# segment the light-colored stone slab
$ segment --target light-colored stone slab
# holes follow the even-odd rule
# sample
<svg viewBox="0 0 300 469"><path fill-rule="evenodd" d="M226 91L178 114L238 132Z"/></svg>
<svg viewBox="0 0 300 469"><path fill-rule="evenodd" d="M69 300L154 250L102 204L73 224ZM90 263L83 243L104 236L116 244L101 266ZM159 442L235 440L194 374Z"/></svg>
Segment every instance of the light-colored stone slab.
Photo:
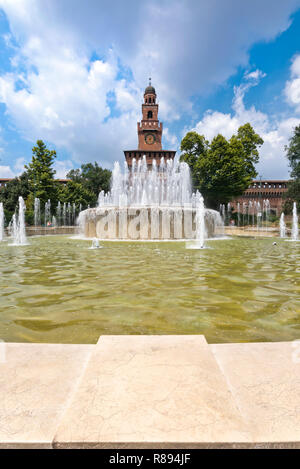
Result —
<svg viewBox="0 0 300 469"><path fill-rule="evenodd" d="M227 380L227 383L244 418L249 423L252 433L252 438L257 444L267 442L279 443L290 442L292 447L300 447L300 343L293 342L277 343L221 344L210 346Z"/></svg>
<svg viewBox="0 0 300 469"><path fill-rule="evenodd" d="M55 430L67 404L72 395L85 367L93 345L24 344L1 344L0 353L0 448L51 448Z"/></svg>
<svg viewBox="0 0 300 469"><path fill-rule="evenodd" d="M102 336L92 354L85 373L71 403L62 420L54 440L54 447L96 447L100 448L127 447L194 447L212 444L217 445L246 442L249 437L224 378L203 336Z"/></svg>

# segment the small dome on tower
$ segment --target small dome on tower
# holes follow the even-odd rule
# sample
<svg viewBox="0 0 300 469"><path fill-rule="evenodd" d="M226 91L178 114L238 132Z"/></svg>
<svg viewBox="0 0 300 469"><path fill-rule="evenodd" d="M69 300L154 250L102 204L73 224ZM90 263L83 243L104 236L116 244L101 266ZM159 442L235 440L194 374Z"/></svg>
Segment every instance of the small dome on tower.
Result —
<svg viewBox="0 0 300 469"><path fill-rule="evenodd" d="M155 89L154 87L149 85L149 87L148 85L145 89L145 94L151 94L149 93L153 94L156 94Z"/></svg>
<svg viewBox="0 0 300 469"><path fill-rule="evenodd" d="M155 88L151 85L151 77L149 80L149 84L145 89L145 93L143 94L156 94Z"/></svg>

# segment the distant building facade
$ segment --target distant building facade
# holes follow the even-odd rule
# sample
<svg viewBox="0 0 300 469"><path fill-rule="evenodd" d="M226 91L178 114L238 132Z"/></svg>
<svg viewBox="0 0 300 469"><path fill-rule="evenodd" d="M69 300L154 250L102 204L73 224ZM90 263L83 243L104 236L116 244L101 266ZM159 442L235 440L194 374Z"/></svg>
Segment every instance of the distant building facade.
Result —
<svg viewBox="0 0 300 469"><path fill-rule="evenodd" d="M15 178L0 178L0 188L3 187L5 187L8 183L14 179ZM67 179L56 179L56 181L64 185L65 185L71 180Z"/></svg>
<svg viewBox="0 0 300 469"><path fill-rule="evenodd" d="M280 215L284 201L283 197L287 190L288 180L254 180L247 190L239 197L233 200L232 205L235 210L237 209L237 204L240 203L241 208L244 203L248 205L250 201L253 202L260 202L267 199L269 200L271 210L278 215Z"/></svg>

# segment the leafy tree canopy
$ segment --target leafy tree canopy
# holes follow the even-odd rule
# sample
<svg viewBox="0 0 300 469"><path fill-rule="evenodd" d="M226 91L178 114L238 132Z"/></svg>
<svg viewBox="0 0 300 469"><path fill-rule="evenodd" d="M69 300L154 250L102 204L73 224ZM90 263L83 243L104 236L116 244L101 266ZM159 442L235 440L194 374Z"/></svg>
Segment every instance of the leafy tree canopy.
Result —
<svg viewBox="0 0 300 469"><path fill-rule="evenodd" d="M64 186L60 186L58 190L59 190L58 196L59 200L63 203L75 203L78 208L81 204L83 209L87 208L89 204L90 206L95 205L97 201L97 196L92 192L88 190L79 182L71 180Z"/></svg>
<svg viewBox="0 0 300 469"><path fill-rule="evenodd" d="M29 183L31 187L31 199L38 197L43 205L49 198L51 201L51 205L57 202L57 186L54 179L55 171L53 168L54 159L56 158L56 151L47 149L46 145L42 140L38 140L36 146L32 150L32 160L26 168L28 176Z"/></svg>
<svg viewBox="0 0 300 469"><path fill-rule="evenodd" d="M75 203L78 208L81 204L83 209L92 206L96 205L100 190L108 191L110 186L111 170L103 169L96 163L83 164L80 169L75 169L70 171L67 176L70 180L66 185L62 185L58 181L54 179L55 173L53 166L56 156L56 151L48 149L46 145L42 140L38 140L32 151L32 160L26 167L26 171L19 177L15 178L4 187L0 188L0 202L4 203L6 221L10 220L17 206L19 196L23 197L26 203L26 220L31 224L33 221L34 199L39 197L41 205L41 211L43 212L46 202L50 199L51 203L51 210L54 214L59 200L62 203Z"/></svg>
<svg viewBox="0 0 300 469"><path fill-rule="evenodd" d="M289 145L285 147L287 157L289 161L289 164L291 168L291 177L296 179L300 179L300 125L296 127L295 126L294 132L292 136L289 141Z"/></svg>
<svg viewBox="0 0 300 469"><path fill-rule="evenodd" d="M286 193L284 195L285 202L284 203L284 212L287 214L292 214L293 202L297 202L297 206L298 214L300 211L300 178L298 178L293 180L288 183L288 189Z"/></svg>
<svg viewBox="0 0 300 469"><path fill-rule="evenodd" d="M300 210L300 125L296 126L291 137L289 141L289 145L285 147L287 157L289 161L289 165L291 169L291 176L293 179L288 184L288 189L284 196L286 200L284 204L284 211L288 214L292 212L293 201L297 201L297 207L299 212Z"/></svg>
<svg viewBox="0 0 300 469"><path fill-rule="evenodd" d="M237 135L234 135L228 140L220 134L215 137L211 142L207 141L204 136L200 135L196 132L189 132L184 138L181 143L181 148L182 154L180 160L188 163L191 169L194 189L199 189L205 199L206 203L209 207L216 208L222 203L227 203L233 198L241 195L250 184L253 178L257 176L255 165L259 159L258 147L263 144L262 138L257 134L249 123L248 123L238 129Z"/></svg>
<svg viewBox="0 0 300 469"><path fill-rule="evenodd" d="M0 189L0 202L3 202L4 208L7 213L6 217L7 216L12 216L15 211L18 201L19 196L22 196L25 201L30 193L30 184L28 179L28 175L25 171L21 176L15 178L8 182L5 186Z"/></svg>
<svg viewBox="0 0 300 469"><path fill-rule="evenodd" d="M80 169L71 170L66 177L77 183L81 183L86 190L98 197L100 191L105 190L103 191L108 192L110 187L111 171L107 169L101 168L95 161L95 164L90 163L82 164Z"/></svg>

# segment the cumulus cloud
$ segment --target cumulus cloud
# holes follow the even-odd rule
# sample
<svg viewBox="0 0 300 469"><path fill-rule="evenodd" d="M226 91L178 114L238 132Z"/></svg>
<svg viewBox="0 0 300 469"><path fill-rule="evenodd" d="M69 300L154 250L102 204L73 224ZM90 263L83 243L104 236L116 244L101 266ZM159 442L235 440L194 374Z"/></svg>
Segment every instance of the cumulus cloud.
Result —
<svg viewBox="0 0 300 469"><path fill-rule="evenodd" d="M15 175L19 175L23 173L25 169L24 166L26 162L25 158L24 157L20 157L19 159L18 157L14 165Z"/></svg>
<svg viewBox="0 0 300 469"><path fill-rule="evenodd" d="M238 66L247 66L249 47L260 40L269 41L289 27L291 14L300 4L299 0L255 0L251 2L210 0L154 0L150 2L131 0L130 5L122 0L108 1L50 0L0 0L0 4L9 21L12 36L6 36L6 43L12 52L12 71L0 76L0 101L6 105L7 112L20 133L31 141L42 138L69 152L71 160L76 164L95 160L109 167L114 159L123 160L122 149L137 147L136 121L140 119L141 92L151 74L160 99L160 116L170 130L172 120L178 120L183 112L191 112L192 106L190 98L196 94L207 93L234 73ZM257 70L248 74L244 90L236 90L236 104L249 84L261 78L261 72ZM174 145L177 138L169 130L165 135L165 143ZM227 116L228 125L235 125ZM217 116L220 125L223 116Z"/></svg>
<svg viewBox="0 0 300 469"><path fill-rule="evenodd" d="M72 169L73 169L74 165L72 161L70 160L66 160L62 161L56 160L54 164L54 169L56 172L55 177L59 179L63 179L66 178L67 173Z"/></svg>
<svg viewBox="0 0 300 469"><path fill-rule="evenodd" d="M285 93L287 100L290 105L295 107L298 112L300 112L300 54L295 56L292 62L291 71L291 80L288 81L285 88Z"/></svg>
<svg viewBox="0 0 300 469"><path fill-rule="evenodd" d="M15 176L13 172L9 166L1 166L0 164L0 178L11 178Z"/></svg>
<svg viewBox="0 0 300 469"><path fill-rule="evenodd" d="M253 80L258 81L266 76L266 74L260 70L258 69L254 70L256 71L249 72L244 75L244 78L248 80Z"/></svg>
<svg viewBox="0 0 300 469"><path fill-rule="evenodd" d="M288 171L284 148L287 143L294 127L299 124L299 117L295 116L280 120L274 118L258 110L253 106L246 108L244 101L245 94L251 86L256 86L264 75L262 72L256 71L251 77L252 81L248 82L249 74L245 76L246 82L242 84L234 89L234 97L232 105L233 112L228 114L210 110L206 112L203 118L196 124L195 129L199 134L202 134L211 139L220 133L229 139L238 129L242 125L250 121L255 130L263 138L264 143L260 150L260 161L257 167L258 172L265 178L278 178L276 179L288 178Z"/></svg>

